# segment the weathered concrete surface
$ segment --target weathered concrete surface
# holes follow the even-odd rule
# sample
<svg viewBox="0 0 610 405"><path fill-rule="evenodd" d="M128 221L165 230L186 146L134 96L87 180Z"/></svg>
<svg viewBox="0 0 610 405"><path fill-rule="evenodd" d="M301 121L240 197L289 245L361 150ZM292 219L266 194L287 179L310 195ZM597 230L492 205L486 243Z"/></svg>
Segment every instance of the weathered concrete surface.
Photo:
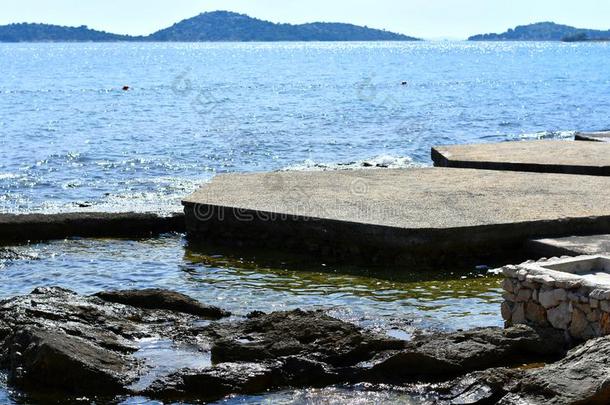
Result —
<svg viewBox="0 0 610 405"><path fill-rule="evenodd" d="M610 142L610 131L602 131L598 132L576 132L575 136L575 140L582 141L608 142Z"/></svg>
<svg viewBox="0 0 610 405"><path fill-rule="evenodd" d="M432 150L432 156L435 166L440 167L472 168L494 170L505 170L548 173L581 174L603 176L610 176L610 144L595 142L583 142L552 140L539 140L535 141L521 141L497 143L466 145L436 146Z"/></svg>
<svg viewBox="0 0 610 405"><path fill-rule="evenodd" d="M576 177L569 175L441 168L420 168L404 170L309 172L278 172L272 173L220 175L184 200L189 239L241 246L264 246L318 254L331 259L404 263L414 259L455 264L461 258L472 260L483 254L506 254L512 249L520 248L525 240L539 237L610 232L610 178L591 176Z"/></svg>
<svg viewBox="0 0 610 405"><path fill-rule="evenodd" d="M526 242L527 249L531 252L532 257L576 256L585 255L610 254L610 234L605 234L601 235L575 236L570 236L559 238L554 238L534 239Z"/></svg>
<svg viewBox="0 0 610 405"><path fill-rule="evenodd" d="M133 237L146 236L166 232L181 232L185 230L184 215L180 213L169 216L162 216L151 213L138 213L128 212L126 213L73 213L51 214L0 214L0 242L23 242L62 239L68 237Z"/></svg>

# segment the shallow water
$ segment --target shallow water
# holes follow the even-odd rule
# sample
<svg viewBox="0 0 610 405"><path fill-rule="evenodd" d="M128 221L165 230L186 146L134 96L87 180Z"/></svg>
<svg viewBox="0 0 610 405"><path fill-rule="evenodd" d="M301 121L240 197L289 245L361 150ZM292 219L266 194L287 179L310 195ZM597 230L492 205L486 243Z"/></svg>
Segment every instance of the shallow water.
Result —
<svg viewBox="0 0 610 405"><path fill-rule="evenodd" d="M496 141L545 137L571 137L571 130L606 129L610 86L609 43L517 43L422 42L418 43L310 43L196 44L174 43L122 44L0 44L0 155L0 212L96 210L178 211L180 198L216 173L330 167L358 167L363 160L402 167L430 163L430 147L436 144ZM133 88L127 92L120 90L124 84Z"/></svg>
<svg viewBox="0 0 610 405"><path fill-rule="evenodd" d="M156 238L136 240L92 239L74 239L7 248L0 255L0 298L29 293L36 286L59 285L87 295L107 289L162 287L184 292L203 302L230 310L238 317L255 310L272 311L298 308L326 310L330 315L397 338L409 339L415 331L446 331L480 326L501 325L499 306L501 301L499 279L479 271L423 271L419 269L338 267L321 263L284 261L276 267L269 267L267 259L252 260L198 247L196 251L180 234L169 234ZM301 390L271 394L260 397L238 397L222 403L300 403L352 403L355 388L337 387L323 390ZM138 355L149 360L152 372L140 383L145 384L156 375L170 372L175 363L166 359L173 357L170 342L142 342L142 349ZM373 401L416 400L406 394L389 390L374 390L361 397ZM197 353L188 360L195 366L206 366L206 353ZM189 348L178 348L173 358L189 359ZM130 398L125 403L147 403L143 398Z"/></svg>

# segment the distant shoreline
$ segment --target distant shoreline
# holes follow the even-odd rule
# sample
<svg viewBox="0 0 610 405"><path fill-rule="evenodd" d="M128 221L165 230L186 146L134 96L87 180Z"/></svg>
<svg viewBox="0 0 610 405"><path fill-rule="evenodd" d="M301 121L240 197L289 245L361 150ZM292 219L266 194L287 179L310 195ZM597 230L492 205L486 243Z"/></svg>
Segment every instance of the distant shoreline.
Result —
<svg viewBox="0 0 610 405"><path fill-rule="evenodd" d="M0 42L226 42L270 42L285 41L290 42L305 41L417 41L421 39L393 32L345 23L316 22L304 24L279 24L250 17L246 15L225 11L217 11L200 14L145 36L134 36L117 34L91 29L86 26L70 27L47 24L21 23L0 26Z"/></svg>

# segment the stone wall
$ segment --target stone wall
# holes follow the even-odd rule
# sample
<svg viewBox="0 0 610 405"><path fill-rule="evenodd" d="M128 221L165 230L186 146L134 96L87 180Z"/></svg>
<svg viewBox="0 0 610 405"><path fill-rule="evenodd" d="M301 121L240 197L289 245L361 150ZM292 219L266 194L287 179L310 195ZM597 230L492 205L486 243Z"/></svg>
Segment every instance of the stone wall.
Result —
<svg viewBox="0 0 610 405"><path fill-rule="evenodd" d="M546 269L545 266L577 261L579 258L563 258L543 259L537 262L527 262L520 265L511 265L501 268L505 278L502 284L504 301L501 307L501 313L507 325L528 324L564 330L568 336L578 340L584 340L604 335L610 334L610 284L605 284L603 279L599 280L570 273ZM582 260L592 257L588 256Z"/></svg>

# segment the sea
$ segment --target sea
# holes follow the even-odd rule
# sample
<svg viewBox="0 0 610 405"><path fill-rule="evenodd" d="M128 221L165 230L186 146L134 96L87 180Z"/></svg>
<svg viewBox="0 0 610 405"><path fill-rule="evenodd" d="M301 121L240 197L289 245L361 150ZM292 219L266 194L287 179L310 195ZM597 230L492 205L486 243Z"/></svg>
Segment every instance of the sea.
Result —
<svg viewBox="0 0 610 405"><path fill-rule="evenodd" d="M570 139L578 131L610 129L610 43L502 42L447 42L287 43L36 43L0 44L0 213L47 213L85 211L136 211L166 214L181 211L180 199L220 173L293 170L375 170L431 166L430 149L433 145L543 139ZM230 253L194 248L182 234L170 234L139 240L73 238L42 243L0 247L0 299L27 293L39 285L59 285L85 294L112 288L162 287L182 291L206 303L222 306L240 316L254 310L323 309L334 316L372 330L406 340L416 333L501 325L499 279L481 270L445 268L432 272L419 269L349 268L321 263L259 262ZM397 388L360 385L296 390L226 398L221 404L281 404L426 403L426 399L410 395ZM0 403L29 404L34 400L8 386L0 377ZM160 404L145 397L114 398L115 404ZM78 403L105 403L95 398L79 398Z"/></svg>

